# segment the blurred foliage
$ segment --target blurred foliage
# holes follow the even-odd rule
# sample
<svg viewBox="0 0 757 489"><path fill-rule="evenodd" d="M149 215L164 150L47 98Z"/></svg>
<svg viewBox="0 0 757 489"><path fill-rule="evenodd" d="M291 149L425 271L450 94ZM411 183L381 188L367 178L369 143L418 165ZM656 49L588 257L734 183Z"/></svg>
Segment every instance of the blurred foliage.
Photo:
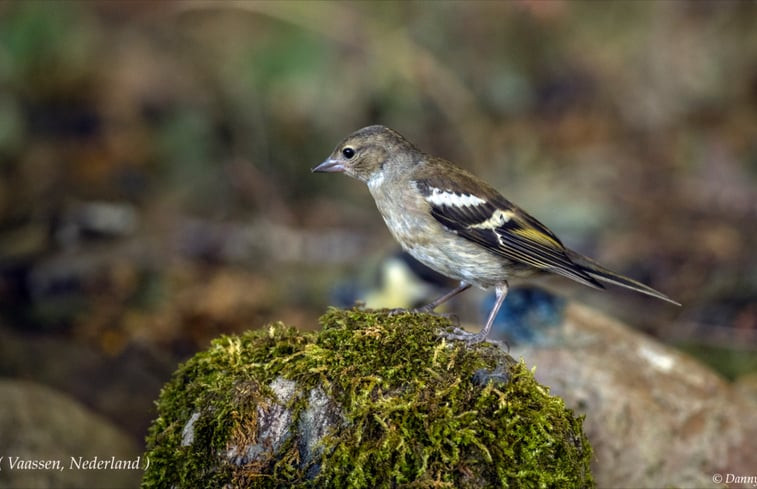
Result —
<svg viewBox="0 0 757 489"><path fill-rule="evenodd" d="M744 376L744 371L757 372L757 356L755 356L753 351L747 350L746 351L700 344L682 344L677 346L691 355L701 359L712 368L716 369L726 377L730 379L734 379Z"/></svg>
<svg viewBox="0 0 757 489"><path fill-rule="evenodd" d="M177 360L191 354L221 332L239 332L278 318L292 324L314 324L337 280L366 258L395 249L365 189L348 179L309 174L343 136L367 124L380 123L396 128L423 148L480 174L555 230L567 244L684 302L682 310L653 306L641 297L586 291L581 297L665 339L708 344L716 328L719 347L757 350L757 226L757 4L750 2L579 2L518 0L510 2L336 2L212 1L0 2L0 303L3 328L31 343L48 334L87 346L108 359L135 348ZM34 376L5 366L1 374Z"/></svg>

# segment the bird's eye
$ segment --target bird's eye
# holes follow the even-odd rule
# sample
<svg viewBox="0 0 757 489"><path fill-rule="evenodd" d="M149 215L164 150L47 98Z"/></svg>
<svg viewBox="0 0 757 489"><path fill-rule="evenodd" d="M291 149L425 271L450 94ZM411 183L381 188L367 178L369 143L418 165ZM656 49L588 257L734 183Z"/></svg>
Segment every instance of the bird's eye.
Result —
<svg viewBox="0 0 757 489"><path fill-rule="evenodd" d="M355 155L355 151L354 149L350 147L347 147L342 150L342 152L343 156L348 159L350 159Z"/></svg>

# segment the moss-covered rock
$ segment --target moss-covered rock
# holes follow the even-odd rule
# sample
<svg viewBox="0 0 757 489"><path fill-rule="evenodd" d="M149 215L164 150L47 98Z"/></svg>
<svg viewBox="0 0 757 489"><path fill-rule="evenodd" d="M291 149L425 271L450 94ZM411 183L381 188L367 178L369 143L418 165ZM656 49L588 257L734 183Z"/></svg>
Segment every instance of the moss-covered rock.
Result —
<svg viewBox="0 0 757 489"><path fill-rule="evenodd" d="M143 478L143 488L164 487L341 487L593 487L590 469L591 448L581 430L583 422L535 381L530 371L494 345L486 343L467 348L462 342L445 342L437 336L438 329L452 326L446 319L432 315L331 309L321 318L322 332L305 334L279 323L238 336L224 336L181 366L160 394L157 418L150 429L147 441L150 465Z"/></svg>

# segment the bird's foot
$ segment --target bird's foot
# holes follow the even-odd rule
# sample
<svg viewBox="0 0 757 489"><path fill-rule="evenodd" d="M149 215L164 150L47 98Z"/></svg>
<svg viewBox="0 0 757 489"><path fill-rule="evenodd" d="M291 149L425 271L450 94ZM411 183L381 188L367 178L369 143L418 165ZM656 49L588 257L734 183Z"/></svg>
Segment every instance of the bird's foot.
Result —
<svg viewBox="0 0 757 489"><path fill-rule="evenodd" d="M439 336L451 340L457 341L461 341L465 342L468 346L479 343L485 340L486 336L479 333L471 333L466 331L459 327L455 327L450 331L445 331L441 332Z"/></svg>
<svg viewBox="0 0 757 489"><path fill-rule="evenodd" d="M388 315L392 316L393 315L401 314L410 312L414 312L414 310L413 309L401 308L391 308L393 309L389 309L386 311Z"/></svg>
<svg viewBox="0 0 757 489"><path fill-rule="evenodd" d="M458 341L463 341L467 346L471 346L483 342L487 340L487 335L482 332L478 333L470 333L458 327L454 327L451 331L443 331L439 333L439 336L449 340ZM510 345L505 341L497 341L491 340L489 341L502 347L508 352L510 351Z"/></svg>

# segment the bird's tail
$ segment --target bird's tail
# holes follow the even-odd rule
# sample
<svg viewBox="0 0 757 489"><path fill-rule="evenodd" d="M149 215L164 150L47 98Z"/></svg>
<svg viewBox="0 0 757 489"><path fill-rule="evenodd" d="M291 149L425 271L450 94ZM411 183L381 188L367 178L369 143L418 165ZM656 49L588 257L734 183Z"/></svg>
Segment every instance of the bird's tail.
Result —
<svg viewBox="0 0 757 489"><path fill-rule="evenodd" d="M622 287L660 299L673 304L680 306L681 304L662 293L644 284L614 272L600 265L593 260L571 250L566 250L568 255L572 262L581 267L583 271L592 277L600 281Z"/></svg>

